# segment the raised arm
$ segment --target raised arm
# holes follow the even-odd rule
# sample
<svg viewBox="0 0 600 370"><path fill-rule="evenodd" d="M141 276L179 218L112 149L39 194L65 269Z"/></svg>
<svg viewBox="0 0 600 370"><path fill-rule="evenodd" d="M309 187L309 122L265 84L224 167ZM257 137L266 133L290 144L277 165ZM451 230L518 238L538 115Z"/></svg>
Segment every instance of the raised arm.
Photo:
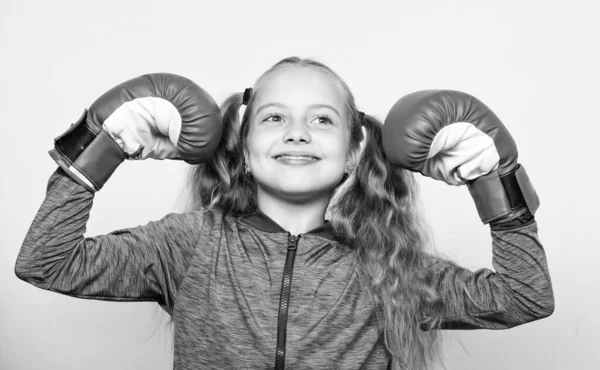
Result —
<svg viewBox="0 0 600 370"><path fill-rule="evenodd" d="M19 278L40 288L82 298L118 301L157 301L170 313L176 292L198 245L204 219L200 213L170 214L158 221L142 226L114 231L106 235L84 238L86 225L93 202L94 194L77 183L60 168L49 178L46 196L27 233L16 262L15 273Z"/></svg>
<svg viewBox="0 0 600 370"><path fill-rule="evenodd" d="M140 227L116 231L107 235L90 238L83 237L94 194L99 191L119 165L126 159L182 159L191 164L201 163L209 159L217 148L221 135L221 115L218 107L210 95L189 79L171 74L161 73L140 76L118 85L101 95L67 131L55 139L55 146L49 153L60 167L49 179L46 197L25 238L15 268L17 276L39 287L79 297L112 300L157 300L170 312L177 289L196 247L204 220L198 212L181 215L171 214L159 221Z"/></svg>
<svg viewBox="0 0 600 370"><path fill-rule="evenodd" d="M383 147L386 155L392 163L452 185L467 185L483 224L490 224L493 249L493 266L495 270L483 269L472 272L440 258L432 258L430 267L432 280L445 305L445 312L438 327L460 329L485 328L494 329L507 328L548 316L554 309L553 293L544 250L539 241L534 214L539 205L539 200L523 167L517 162L518 154L515 142L504 125L492 111L478 99L462 92L446 90L426 90L410 94L397 101L390 111L384 124ZM435 326L424 312L423 328L428 329Z"/></svg>

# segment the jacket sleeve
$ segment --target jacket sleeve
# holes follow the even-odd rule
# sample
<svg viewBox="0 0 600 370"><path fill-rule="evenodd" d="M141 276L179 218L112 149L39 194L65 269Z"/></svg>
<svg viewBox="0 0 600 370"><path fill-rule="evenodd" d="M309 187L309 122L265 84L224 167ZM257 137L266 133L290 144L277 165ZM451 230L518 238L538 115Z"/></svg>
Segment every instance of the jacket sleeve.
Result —
<svg viewBox="0 0 600 370"><path fill-rule="evenodd" d="M492 264L495 271L486 268L475 271L471 271L441 258L431 259L430 272L434 286L444 303L443 316L436 326L426 315L421 324L422 329L427 330L432 328L447 329L502 329L509 328L549 316L554 310L553 292L545 254L537 234L537 223L533 219L527 224L505 230L491 230L493 259Z"/></svg>
<svg viewBox="0 0 600 370"><path fill-rule="evenodd" d="M45 198L27 233L16 261L15 272L19 278L40 288L76 297L114 301L157 301L167 312L171 313L177 290L194 255L201 228L202 219L200 212L181 214L172 213L157 221L133 228L118 230L106 235L83 238L94 195L73 180L60 168L50 176Z"/></svg>

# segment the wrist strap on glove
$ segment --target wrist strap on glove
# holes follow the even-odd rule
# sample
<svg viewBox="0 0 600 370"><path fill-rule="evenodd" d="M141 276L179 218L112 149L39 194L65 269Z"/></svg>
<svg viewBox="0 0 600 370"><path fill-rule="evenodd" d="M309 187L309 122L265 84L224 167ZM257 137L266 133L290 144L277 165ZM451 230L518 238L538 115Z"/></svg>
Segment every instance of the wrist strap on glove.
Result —
<svg viewBox="0 0 600 370"><path fill-rule="evenodd" d="M106 131L95 129L86 123L87 111L86 109L80 119L65 132L54 140L55 148L49 151L50 155L59 166L81 185L93 192L100 190L115 170L126 158L126 154L112 137Z"/></svg>
<svg viewBox="0 0 600 370"><path fill-rule="evenodd" d="M513 171L500 176L497 170L467 183L471 195L475 202L480 218L484 224L486 224L526 207L533 216L539 205L539 199L522 165L518 164Z"/></svg>

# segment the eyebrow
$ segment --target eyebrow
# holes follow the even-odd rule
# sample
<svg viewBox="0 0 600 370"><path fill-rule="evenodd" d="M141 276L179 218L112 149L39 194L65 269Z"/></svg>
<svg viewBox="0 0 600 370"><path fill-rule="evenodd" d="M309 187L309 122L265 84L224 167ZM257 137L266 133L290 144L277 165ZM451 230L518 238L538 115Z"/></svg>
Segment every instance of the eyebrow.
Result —
<svg viewBox="0 0 600 370"><path fill-rule="evenodd" d="M271 107L275 107L285 109L289 108L284 104L276 102L272 102L274 103L268 103L263 105L257 109L256 114L257 116L261 111L262 110ZM337 109L330 105L326 104L313 104L307 107L310 109L327 108L333 110L340 118L341 116Z"/></svg>

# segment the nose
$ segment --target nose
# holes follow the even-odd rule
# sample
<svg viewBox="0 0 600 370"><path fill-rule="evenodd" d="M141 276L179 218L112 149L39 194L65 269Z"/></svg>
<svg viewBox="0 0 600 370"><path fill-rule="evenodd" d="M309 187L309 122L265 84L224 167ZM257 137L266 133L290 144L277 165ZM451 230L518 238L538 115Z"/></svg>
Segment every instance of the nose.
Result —
<svg viewBox="0 0 600 370"><path fill-rule="evenodd" d="M288 143L301 142L308 143L311 141L311 137L310 133L306 124L303 120L299 119L293 119L288 125L287 129L284 135L284 142Z"/></svg>

